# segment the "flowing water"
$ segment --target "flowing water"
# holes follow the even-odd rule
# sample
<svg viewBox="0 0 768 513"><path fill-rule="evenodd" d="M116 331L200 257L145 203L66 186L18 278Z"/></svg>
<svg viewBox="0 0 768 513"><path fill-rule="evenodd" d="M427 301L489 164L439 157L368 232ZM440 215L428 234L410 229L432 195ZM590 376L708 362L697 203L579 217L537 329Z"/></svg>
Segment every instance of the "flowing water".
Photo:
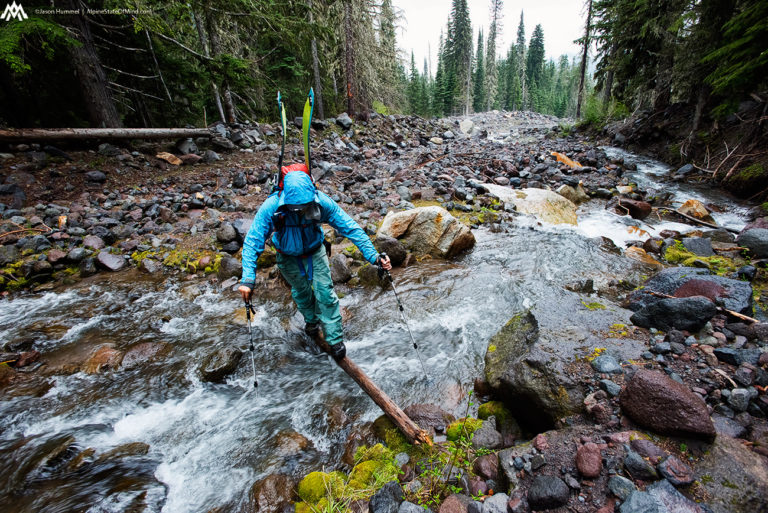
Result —
<svg viewBox="0 0 768 513"><path fill-rule="evenodd" d="M339 460L351 428L381 415L376 406L330 359L307 350L300 319L285 289L263 290L256 300L255 355L259 386L254 390L248 351L234 374L223 385L201 382L197 369L202 359L213 350L231 345L247 349L248 334L237 294L200 283L197 293L185 283L162 281L129 273L118 281L97 278L60 292L48 292L0 302L0 341L29 340L44 354L49 374L6 389L0 400L0 501L3 512L90 512L239 510L248 500L248 489L257 479L276 472L300 475ZM528 307L550 325L567 316L569 324L586 323L576 307L581 296L566 290L563 285L588 277L603 285L616 277L636 277L647 271L623 256L604 250L596 235L607 235L619 243L628 240L626 219L607 212L599 204L582 210L580 228L544 226L521 218L500 233L476 229L477 245L472 252L453 262L429 261L393 273L431 380L425 379L390 290L352 289L340 300L349 315L345 328L349 356L398 404L435 403L458 415L463 411L473 379L481 374L488 340L512 315ZM163 355L128 368L94 375L64 372L70 362L81 362L95 346L110 342L123 351L144 342L168 344ZM640 165L632 180L649 190L663 165L623 153ZM735 207L721 216L723 223L743 224ZM705 190L680 191L683 200ZM643 225L651 234L667 225ZM700 195L706 201L727 201Z"/></svg>

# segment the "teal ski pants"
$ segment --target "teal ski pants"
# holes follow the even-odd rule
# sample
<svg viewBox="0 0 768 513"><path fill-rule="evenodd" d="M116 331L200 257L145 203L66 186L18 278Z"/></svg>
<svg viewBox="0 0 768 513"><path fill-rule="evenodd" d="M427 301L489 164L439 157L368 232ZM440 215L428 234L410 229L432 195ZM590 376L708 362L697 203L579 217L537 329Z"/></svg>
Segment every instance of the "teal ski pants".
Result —
<svg viewBox="0 0 768 513"><path fill-rule="evenodd" d="M343 340L342 321L339 304L339 300L333 288L328 257L323 244L311 255L312 265L312 281L308 280L310 256L304 259L278 253L277 258L278 267L282 275L291 286L293 298L306 323L315 323L319 321L322 325L325 338L328 344L333 345Z"/></svg>

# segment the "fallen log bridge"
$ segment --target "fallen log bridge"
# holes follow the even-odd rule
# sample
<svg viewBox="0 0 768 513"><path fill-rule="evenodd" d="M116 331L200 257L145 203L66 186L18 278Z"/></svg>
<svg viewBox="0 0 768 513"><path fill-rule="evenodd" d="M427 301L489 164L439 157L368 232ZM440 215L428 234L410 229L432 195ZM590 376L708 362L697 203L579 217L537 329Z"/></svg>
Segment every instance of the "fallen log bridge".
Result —
<svg viewBox="0 0 768 513"><path fill-rule="evenodd" d="M205 128L80 128L60 128L58 129L16 129L0 130L0 141L14 142L25 141L77 140L96 139L172 139L196 137L210 137L214 135L209 129Z"/></svg>
<svg viewBox="0 0 768 513"><path fill-rule="evenodd" d="M412 443L432 445L432 441L428 433L417 425L404 413L400 407L396 404L348 357L344 357L340 360L336 360L337 365L349 375L383 411ZM314 339L318 346L328 353L329 346L325 341L321 331Z"/></svg>

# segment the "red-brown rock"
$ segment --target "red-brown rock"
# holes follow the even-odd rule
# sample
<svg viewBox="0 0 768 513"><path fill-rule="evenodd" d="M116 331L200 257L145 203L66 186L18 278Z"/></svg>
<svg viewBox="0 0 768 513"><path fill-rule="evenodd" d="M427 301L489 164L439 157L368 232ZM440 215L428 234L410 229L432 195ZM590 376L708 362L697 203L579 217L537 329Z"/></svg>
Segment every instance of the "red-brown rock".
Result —
<svg viewBox="0 0 768 513"><path fill-rule="evenodd" d="M495 454L487 454L476 459L473 465L473 469L476 474L487 480L491 480L498 481L498 456Z"/></svg>
<svg viewBox="0 0 768 513"><path fill-rule="evenodd" d="M595 478L600 475L602 468L602 458L600 449L598 445L593 443L588 443L578 448L576 456L576 465L579 472L583 477L590 478Z"/></svg>
<svg viewBox="0 0 768 513"><path fill-rule="evenodd" d="M675 435L712 439L716 433L704 401L686 386L671 379L661 372L643 369L636 372L619 395L622 409L635 423L660 433Z"/></svg>
<svg viewBox="0 0 768 513"><path fill-rule="evenodd" d="M632 218L639 219L644 219L652 212L652 207L649 203L642 201L634 200L627 198L619 198L617 210L623 213L628 213Z"/></svg>
<svg viewBox="0 0 768 513"><path fill-rule="evenodd" d="M454 494L445 499L439 508L438 513L467 513L467 507L471 499L466 496Z"/></svg>
<svg viewBox="0 0 768 513"><path fill-rule="evenodd" d="M36 362L40 359L41 355L39 351L32 350L20 354L19 358L14 365L17 368L24 367Z"/></svg>
<svg viewBox="0 0 768 513"><path fill-rule="evenodd" d="M249 494L249 499L250 511L262 513L277 513L282 511L286 506L290 505L292 498L292 491L295 484L290 477L278 474L274 474L254 483Z"/></svg>

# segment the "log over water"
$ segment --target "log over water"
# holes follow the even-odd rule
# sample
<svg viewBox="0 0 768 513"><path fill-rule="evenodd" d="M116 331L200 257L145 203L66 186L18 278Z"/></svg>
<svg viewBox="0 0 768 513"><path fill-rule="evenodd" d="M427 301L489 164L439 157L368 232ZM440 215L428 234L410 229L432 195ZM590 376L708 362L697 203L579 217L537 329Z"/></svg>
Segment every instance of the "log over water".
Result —
<svg viewBox="0 0 768 513"><path fill-rule="evenodd" d="M384 412L410 441L415 444L425 443L432 446L432 441L428 433L420 428L403 412L401 408L397 405L352 361L347 356L340 360L336 360L337 365L349 375ZM327 353L329 348L321 331L313 340Z"/></svg>
<svg viewBox="0 0 768 513"><path fill-rule="evenodd" d="M14 142L36 140L73 140L96 139L163 139L195 137L209 137L213 135L208 128L195 128L191 129L183 128L60 128L58 129L18 129L0 130L0 141Z"/></svg>

